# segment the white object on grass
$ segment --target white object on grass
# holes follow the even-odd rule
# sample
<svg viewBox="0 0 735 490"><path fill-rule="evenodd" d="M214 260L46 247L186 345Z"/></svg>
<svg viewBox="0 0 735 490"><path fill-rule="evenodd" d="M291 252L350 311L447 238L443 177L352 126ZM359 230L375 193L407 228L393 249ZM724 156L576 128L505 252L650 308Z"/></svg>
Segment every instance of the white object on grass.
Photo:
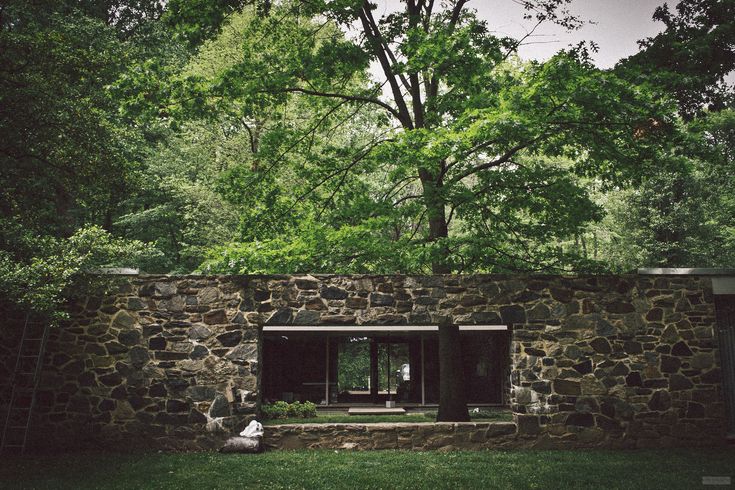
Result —
<svg viewBox="0 0 735 490"><path fill-rule="evenodd" d="M249 424L240 434L241 437L263 437L263 428L262 424L253 419Z"/></svg>

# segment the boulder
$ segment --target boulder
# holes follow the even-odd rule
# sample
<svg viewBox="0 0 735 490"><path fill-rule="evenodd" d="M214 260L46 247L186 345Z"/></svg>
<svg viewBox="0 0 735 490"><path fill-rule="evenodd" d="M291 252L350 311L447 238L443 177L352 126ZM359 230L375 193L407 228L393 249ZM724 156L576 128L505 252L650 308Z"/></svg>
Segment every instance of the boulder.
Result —
<svg viewBox="0 0 735 490"><path fill-rule="evenodd" d="M233 436L226 440L225 444L219 451L223 453L258 453L262 451L262 446L261 437L251 437Z"/></svg>

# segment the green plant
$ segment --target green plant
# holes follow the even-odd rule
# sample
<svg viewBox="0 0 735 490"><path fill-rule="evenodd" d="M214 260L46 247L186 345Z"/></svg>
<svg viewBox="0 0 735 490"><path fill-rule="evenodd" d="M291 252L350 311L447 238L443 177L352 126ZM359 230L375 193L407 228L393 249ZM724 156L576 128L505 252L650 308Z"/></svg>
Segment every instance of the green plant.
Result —
<svg viewBox="0 0 735 490"><path fill-rule="evenodd" d="M316 417L316 404L308 401L302 403L298 401L291 403L290 404L284 401L277 401L271 404L264 404L261 408L261 413L265 419L305 418L311 418Z"/></svg>

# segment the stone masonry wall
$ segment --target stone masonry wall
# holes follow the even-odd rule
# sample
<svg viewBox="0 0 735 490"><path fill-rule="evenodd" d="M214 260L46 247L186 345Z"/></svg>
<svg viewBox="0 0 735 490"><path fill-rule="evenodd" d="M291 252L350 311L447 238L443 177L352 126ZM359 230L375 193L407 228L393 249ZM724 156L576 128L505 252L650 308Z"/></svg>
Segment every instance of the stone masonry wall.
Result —
<svg viewBox="0 0 735 490"><path fill-rule="evenodd" d="M31 440L35 446L152 447L186 449L217 447L223 438L250 422L257 408L259 327L266 324L337 325L384 324L436 324L441 316L450 316L459 324L508 324L512 326L510 405L515 415L518 433L504 437L504 446L569 447L635 447L721 444L724 440L724 411L718 350L714 336L714 309L710 278L690 276L588 276L578 277L487 275L461 276L140 276L127 277L110 295L88 299L72 308L72 320L51 334Z"/></svg>

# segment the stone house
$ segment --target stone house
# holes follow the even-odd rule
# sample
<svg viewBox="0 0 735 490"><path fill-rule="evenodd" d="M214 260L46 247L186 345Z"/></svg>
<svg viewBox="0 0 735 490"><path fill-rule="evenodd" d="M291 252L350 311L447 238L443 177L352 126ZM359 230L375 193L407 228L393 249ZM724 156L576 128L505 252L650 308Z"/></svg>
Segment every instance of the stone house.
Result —
<svg viewBox="0 0 735 490"><path fill-rule="evenodd" d="M31 445L103 447L209 448L250 421L263 401L308 400L330 409L392 401L409 408L434 407L438 400L437 322L447 316L459 325L465 385L471 407L503 406L512 410L515 423L493 428L486 425L401 428L407 434L451 431L455 446L466 447L651 447L723 444L732 429L733 377L732 352L735 290L728 272L664 270L611 276L493 275L374 276L370 275L172 276L134 275L116 277L111 292L72 304L69 323L51 332L30 437ZM15 359L16 329L5 329L0 356L0 378L9 379ZM396 432L387 447L419 447Z"/></svg>

